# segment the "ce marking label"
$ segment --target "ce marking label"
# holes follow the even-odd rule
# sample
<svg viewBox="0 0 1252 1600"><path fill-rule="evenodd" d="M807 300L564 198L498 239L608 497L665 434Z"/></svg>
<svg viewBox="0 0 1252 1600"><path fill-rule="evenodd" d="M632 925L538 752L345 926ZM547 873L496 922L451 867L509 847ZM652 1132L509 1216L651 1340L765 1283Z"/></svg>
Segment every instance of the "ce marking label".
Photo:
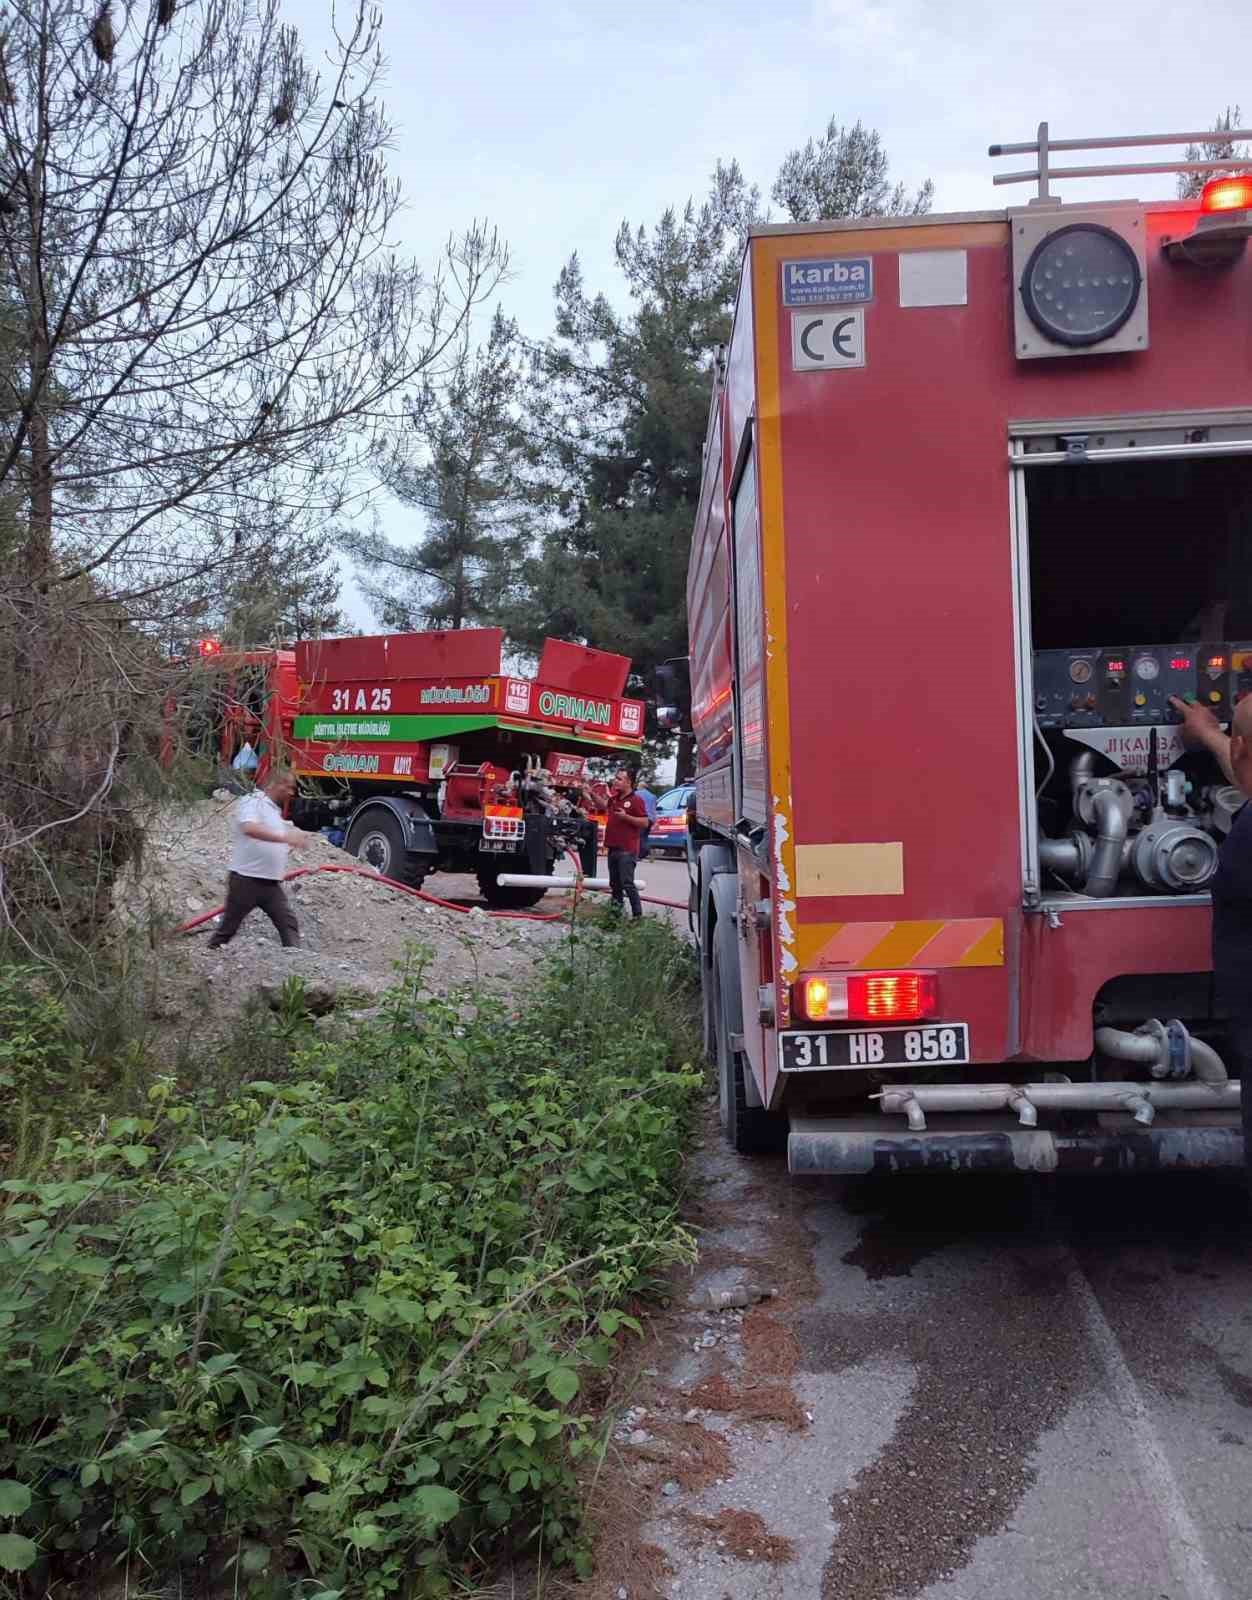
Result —
<svg viewBox="0 0 1252 1600"><path fill-rule="evenodd" d="M794 371L822 371L865 367L864 311L835 309L819 313L808 311L792 313L791 322L793 367Z"/></svg>

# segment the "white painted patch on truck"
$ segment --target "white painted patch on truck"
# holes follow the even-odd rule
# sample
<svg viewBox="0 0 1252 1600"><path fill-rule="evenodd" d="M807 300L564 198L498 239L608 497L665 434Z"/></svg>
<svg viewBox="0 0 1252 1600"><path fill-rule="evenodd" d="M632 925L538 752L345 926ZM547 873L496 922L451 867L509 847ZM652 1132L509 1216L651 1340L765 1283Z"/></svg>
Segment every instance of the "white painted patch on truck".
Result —
<svg viewBox="0 0 1252 1600"><path fill-rule="evenodd" d="M792 919L796 908L794 899L790 897L792 885L785 858L785 845L788 837L787 813L779 796L775 793L773 800L775 887L775 904L778 924L782 971L788 979L797 969L798 964L794 949L795 935Z"/></svg>

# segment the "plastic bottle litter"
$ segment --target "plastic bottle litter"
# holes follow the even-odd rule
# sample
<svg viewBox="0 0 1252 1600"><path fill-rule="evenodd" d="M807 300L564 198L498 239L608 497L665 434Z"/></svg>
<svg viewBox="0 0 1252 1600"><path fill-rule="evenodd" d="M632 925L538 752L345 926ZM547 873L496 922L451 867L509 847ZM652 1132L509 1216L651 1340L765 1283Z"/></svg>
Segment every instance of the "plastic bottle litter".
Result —
<svg viewBox="0 0 1252 1600"><path fill-rule="evenodd" d="M703 1289L692 1297L692 1305L697 1308L717 1311L749 1307L761 1301L776 1298L777 1292L776 1288L746 1285L724 1290Z"/></svg>

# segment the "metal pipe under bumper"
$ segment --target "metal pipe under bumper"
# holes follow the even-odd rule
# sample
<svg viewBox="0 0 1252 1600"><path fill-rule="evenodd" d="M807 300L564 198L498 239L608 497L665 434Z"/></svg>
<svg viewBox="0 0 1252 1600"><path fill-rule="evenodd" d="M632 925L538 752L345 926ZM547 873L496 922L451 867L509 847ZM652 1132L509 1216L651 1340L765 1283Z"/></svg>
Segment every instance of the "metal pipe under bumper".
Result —
<svg viewBox="0 0 1252 1600"><path fill-rule="evenodd" d="M1148 1067L1154 1077L1185 1077L1189 1071L1204 1085L1225 1085L1229 1077L1224 1061L1213 1047L1189 1035L1180 1022L1173 1022L1167 1026L1152 1020L1133 1033L1110 1027L1096 1028L1094 1042L1097 1050L1108 1057ZM1171 1039L1176 1033L1183 1041L1183 1055L1177 1070L1171 1060Z"/></svg>
<svg viewBox="0 0 1252 1600"><path fill-rule="evenodd" d="M1129 1112L1144 1126L1150 1125L1157 1109L1239 1109L1240 1085L1236 1081L1177 1084L1122 1082L1083 1084L1007 1084L895 1085L876 1096L885 1115L904 1115L912 1132L926 1131L925 1113L1016 1111L1022 1126L1034 1126L1037 1109Z"/></svg>
<svg viewBox="0 0 1252 1600"><path fill-rule="evenodd" d="M1226 1067L1218 1052L1202 1041L1192 1037L1190 1041L1191 1061L1191 1068L1196 1077L1206 1084L1221 1084L1229 1081Z"/></svg>
<svg viewBox="0 0 1252 1600"><path fill-rule="evenodd" d="M848 1128L835 1119L793 1119L788 1146L788 1166L795 1174L938 1173L1146 1173L1241 1169L1243 1165L1243 1131L1237 1126L1137 1127L1128 1131L1001 1128L979 1132L937 1130L920 1136L885 1124L876 1132Z"/></svg>
<svg viewBox="0 0 1252 1600"><path fill-rule="evenodd" d="M1095 1030L1094 1041L1097 1050L1114 1059L1150 1066L1160 1060L1167 1047L1161 1037L1146 1033L1130 1033L1110 1027L1102 1027Z"/></svg>

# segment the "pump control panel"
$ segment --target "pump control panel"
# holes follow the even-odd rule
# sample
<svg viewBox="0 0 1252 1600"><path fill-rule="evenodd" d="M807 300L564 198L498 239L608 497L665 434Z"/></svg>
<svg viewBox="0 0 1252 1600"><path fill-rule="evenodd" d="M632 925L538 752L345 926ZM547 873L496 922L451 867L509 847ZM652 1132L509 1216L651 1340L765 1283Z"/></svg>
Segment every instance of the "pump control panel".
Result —
<svg viewBox="0 0 1252 1600"><path fill-rule="evenodd" d="M1040 728L1158 726L1180 722L1181 716L1170 703L1171 697L1204 704L1223 722L1229 720L1232 706L1252 690L1252 643L1182 643L1145 646L1121 646L1039 651L1034 655L1034 713Z"/></svg>

